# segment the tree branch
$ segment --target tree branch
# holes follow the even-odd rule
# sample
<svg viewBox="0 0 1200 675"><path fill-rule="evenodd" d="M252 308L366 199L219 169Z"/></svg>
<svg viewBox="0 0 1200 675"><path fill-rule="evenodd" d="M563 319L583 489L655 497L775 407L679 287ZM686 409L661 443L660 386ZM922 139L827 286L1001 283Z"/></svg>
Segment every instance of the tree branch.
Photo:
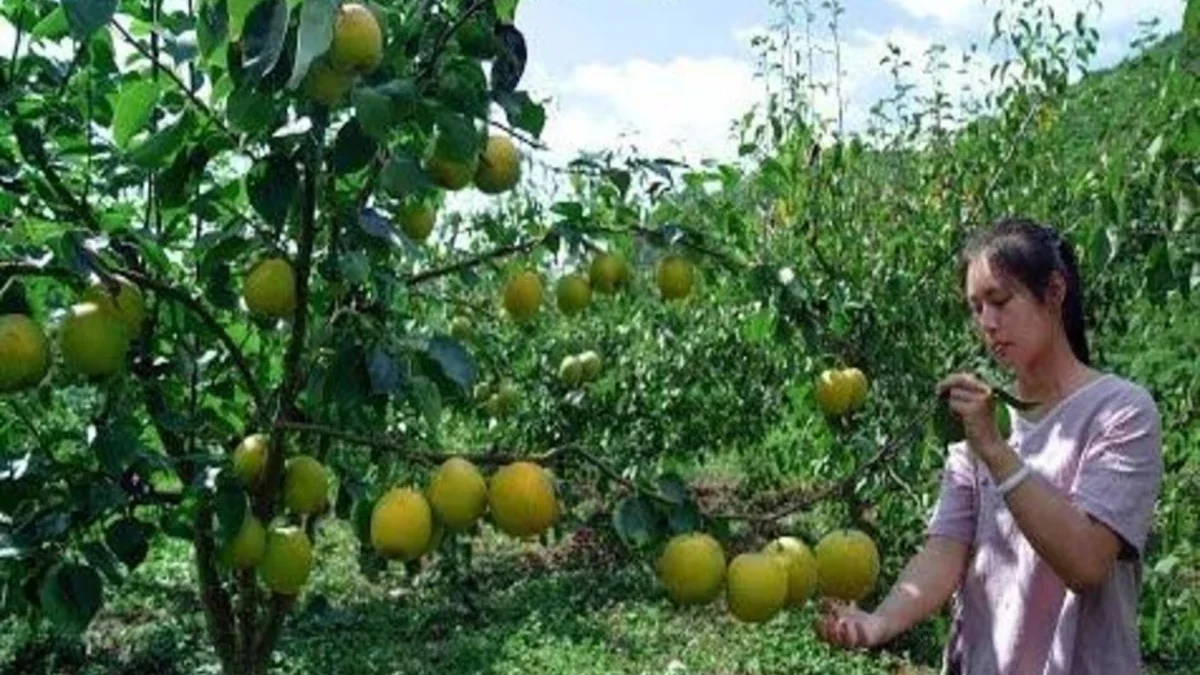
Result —
<svg viewBox="0 0 1200 675"><path fill-rule="evenodd" d="M212 526L213 510L210 502L202 501L198 508L193 539L197 568L201 589L200 594L210 635L225 673L234 673L236 640L233 629L233 616L229 597L222 585L216 567L214 541L212 537Z"/></svg>
<svg viewBox="0 0 1200 675"><path fill-rule="evenodd" d="M140 287L151 290L163 297L174 301L194 313L210 330L226 348L240 373L260 415L265 408L265 399L244 355L237 344L206 307L198 300L182 290L138 272L114 268L107 271L109 274L124 277ZM80 276L76 272L66 268L43 266L31 263L0 263L0 277L8 275L51 277L61 279L71 279Z"/></svg>
<svg viewBox="0 0 1200 675"><path fill-rule="evenodd" d="M402 282L408 286L414 286L445 276L472 268L492 260L527 252L543 244L549 236L548 234L539 237L514 244L506 245L440 268L436 268L409 276Z"/></svg>
<svg viewBox="0 0 1200 675"><path fill-rule="evenodd" d="M498 465L511 463L517 461L529 461L539 463L548 463L557 461L566 454L579 451L569 446L561 446L537 455L522 455L486 452L482 453L439 453L421 450L415 450L401 443L382 438L357 434L322 425L298 422L285 421L276 423L276 429L323 436L360 446L376 448L392 452L433 465L439 464L447 459L457 456L468 459L474 463L482 465Z"/></svg>
<svg viewBox="0 0 1200 675"><path fill-rule="evenodd" d="M188 86L174 70L163 65L152 55L151 51L124 29L114 18L111 23L118 33L145 58L149 60L156 71L165 73L180 90L184 92L194 105L199 109L230 139L236 141L237 138L209 106L199 99L192 88Z"/></svg>
<svg viewBox="0 0 1200 675"><path fill-rule="evenodd" d="M273 594L270 600L267 618L253 648L254 660L252 674L265 673L267 663L281 633L284 620L295 601L295 597L277 594Z"/></svg>
<svg viewBox="0 0 1200 675"><path fill-rule="evenodd" d="M535 149L542 150L548 150L548 146L539 140L526 135L511 126L494 119L487 119L489 125L504 131L513 138L522 143Z"/></svg>
<svg viewBox="0 0 1200 675"><path fill-rule="evenodd" d="M431 51L429 61L423 65L416 78L418 82L425 80L432 76L441 55L452 36L475 14L489 4L493 0L477 0L464 11L452 24L437 37Z"/></svg>

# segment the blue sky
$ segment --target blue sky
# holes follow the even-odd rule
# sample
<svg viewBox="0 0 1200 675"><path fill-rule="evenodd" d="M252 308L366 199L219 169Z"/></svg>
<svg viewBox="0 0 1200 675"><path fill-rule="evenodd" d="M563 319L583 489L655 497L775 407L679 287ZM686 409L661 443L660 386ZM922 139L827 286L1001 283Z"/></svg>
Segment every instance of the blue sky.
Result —
<svg viewBox="0 0 1200 675"><path fill-rule="evenodd" d="M670 154L692 160L707 156L730 157L737 147L729 132L730 123L763 97L763 85L754 79L755 54L748 44L749 34L770 25L778 16L767 0L521 0L515 21L526 37L531 55L525 85L537 99L549 97L549 118L544 136L551 149L545 158L559 164L579 150L636 145L639 150ZM919 67L924 50L936 42L960 50L975 41L986 45L992 16L1001 4L995 0L861 0L846 0L841 21L844 86L848 124L852 129L863 125L868 107L890 88L887 71L878 65L889 41L899 45ZM1183 0L1111 0L1101 10L1091 9L1090 23L1101 31L1100 56L1092 66L1110 64L1125 55L1142 19L1159 18L1159 33L1178 30L1184 9ZM1088 7L1088 0L1042 0L1069 24L1076 11ZM984 83L991 61L980 59L972 70L956 82ZM821 11L819 39L828 43L827 14ZM832 98L817 104L830 115L836 109ZM834 70L827 64L817 69L828 77Z"/></svg>

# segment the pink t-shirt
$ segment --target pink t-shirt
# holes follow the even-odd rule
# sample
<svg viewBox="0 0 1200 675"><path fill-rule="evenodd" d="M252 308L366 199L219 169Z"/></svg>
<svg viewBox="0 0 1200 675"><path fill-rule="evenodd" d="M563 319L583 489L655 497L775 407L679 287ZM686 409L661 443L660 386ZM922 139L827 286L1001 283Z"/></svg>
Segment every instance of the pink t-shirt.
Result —
<svg viewBox="0 0 1200 675"><path fill-rule="evenodd" d="M1107 372L1074 391L1037 422L1027 421L1010 408L1013 429L1008 441L1033 471L1029 479L1042 481L1065 494L1079 509L1113 529L1123 540L1123 549L1105 582L1083 593L1071 592L1026 539L993 482L986 466L974 458L964 442L950 446L938 499L926 532L972 544L971 556L953 601L953 620L942 671L967 675L1121 675L1141 672L1137 614L1142 555L1162 479L1161 422L1157 406L1145 388Z"/></svg>

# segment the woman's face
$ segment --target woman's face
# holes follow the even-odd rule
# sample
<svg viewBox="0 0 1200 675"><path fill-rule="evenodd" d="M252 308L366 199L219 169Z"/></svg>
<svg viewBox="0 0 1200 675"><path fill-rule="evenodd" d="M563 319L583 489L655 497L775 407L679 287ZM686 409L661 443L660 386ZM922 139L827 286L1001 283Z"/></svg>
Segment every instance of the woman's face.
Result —
<svg viewBox="0 0 1200 675"><path fill-rule="evenodd" d="M1052 342L1058 319L1054 311L1057 287L1052 284L1045 303L1039 302L1026 287L1017 280L1009 277L990 263L985 256L978 256L968 267L966 282L967 301L974 325L985 345L1000 364L1020 371L1036 361Z"/></svg>

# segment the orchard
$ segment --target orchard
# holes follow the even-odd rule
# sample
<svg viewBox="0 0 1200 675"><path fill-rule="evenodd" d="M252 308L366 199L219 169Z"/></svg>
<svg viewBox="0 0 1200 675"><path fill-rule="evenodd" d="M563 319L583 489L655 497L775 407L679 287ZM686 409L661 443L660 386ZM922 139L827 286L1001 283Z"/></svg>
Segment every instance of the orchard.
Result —
<svg viewBox="0 0 1200 675"><path fill-rule="evenodd" d="M972 227L1015 209L1050 219L1068 214L1082 250L1102 360L1148 381L1173 421L1167 430L1168 478L1143 602L1143 634L1163 669L1188 660L1200 629L1195 570L1200 71L1189 32L1167 54L1140 66L1160 79L1158 105L1139 111L1136 134L1097 132L1081 112L1113 92L1069 82L1098 39L1081 16L1073 27L1032 6L1005 7L996 17L996 38L1014 46L1024 80L999 77L985 109L953 126L938 103L919 113L880 109L878 124L861 136L845 135L806 103L804 86L787 79L740 127L740 162L699 166L611 151L550 168L541 160L547 107L522 85L530 50L518 22L518 0L359 3L338 0L4 0L3 17L17 29L13 58L0 59L0 618L82 640L141 571L184 550L206 649L226 675L291 671L288 632L302 618L329 610L321 580L352 572L404 612L413 592L458 597L485 624L482 561L495 547L537 557L593 537L608 563L585 569L592 582L630 573L657 618L699 622L745 639L787 626L809 640L807 622L827 599L870 605L880 600L919 541L948 444L962 439L962 426L932 385L946 373L971 368L990 381L999 419L1032 403L1017 399L971 333L953 274L954 255ZM1080 133L1103 135L1108 165L1098 171ZM937 657L920 637L901 646L928 664ZM464 198L484 205L470 212L453 208ZM780 56L800 47L760 44Z"/></svg>

